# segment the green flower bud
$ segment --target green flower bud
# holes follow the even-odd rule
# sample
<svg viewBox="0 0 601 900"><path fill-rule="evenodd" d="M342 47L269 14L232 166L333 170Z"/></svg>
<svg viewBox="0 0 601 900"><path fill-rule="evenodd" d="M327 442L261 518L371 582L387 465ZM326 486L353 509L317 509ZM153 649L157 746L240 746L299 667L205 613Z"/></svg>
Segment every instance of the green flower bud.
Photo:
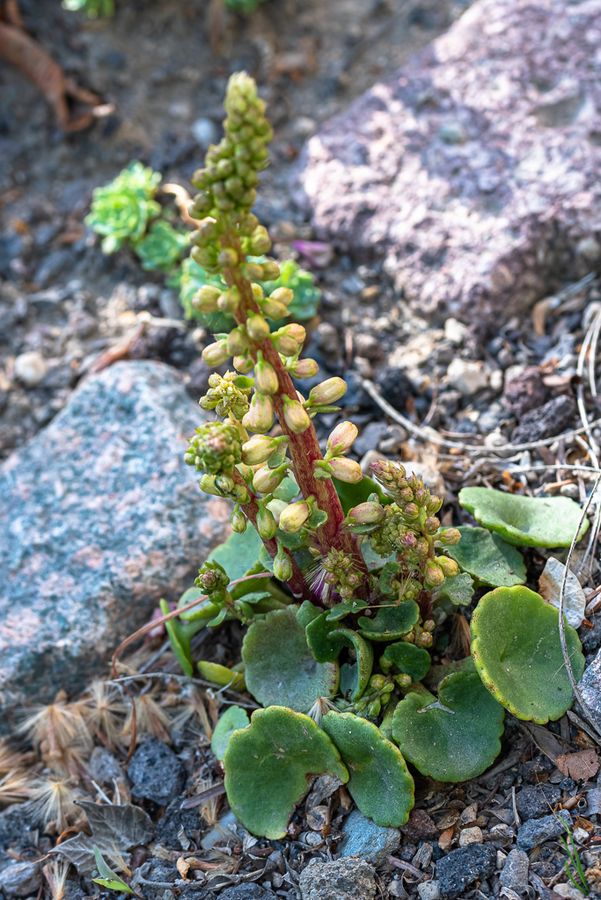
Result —
<svg viewBox="0 0 601 900"><path fill-rule="evenodd" d="M403 508L403 514L406 519L410 521L413 521L418 518L419 514L419 508L416 503L411 502L406 504Z"/></svg>
<svg viewBox="0 0 601 900"><path fill-rule="evenodd" d="M430 632L423 631L417 636L415 644L423 648L430 648L433 644L433 636Z"/></svg>
<svg viewBox="0 0 601 900"><path fill-rule="evenodd" d="M280 276L281 273L279 264L275 260L269 259L263 263L262 268L263 268L262 279L267 282L277 280Z"/></svg>
<svg viewBox="0 0 601 900"><path fill-rule="evenodd" d="M371 688L374 690L381 691L387 683L387 680L385 676L380 674L372 675L369 682L370 689Z"/></svg>
<svg viewBox="0 0 601 900"><path fill-rule="evenodd" d="M243 462L250 466L259 465L267 461L278 447L278 439L258 434L252 437L242 445L242 458Z"/></svg>
<svg viewBox="0 0 601 900"><path fill-rule="evenodd" d="M195 585L200 588L210 596L212 593L220 593L228 589L229 583L229 577L223 567L218 562L205 562L199 570L198 575L195 580Z"/></svg>
<svg viewBox="0 0 601 900"><path fill-rule="evenodd" d="M447 577L451 577L459 573L459 566L455 560L445 556L439 556L435 558L437 563L441 568L446 578Z"/></svg>
<svg viewBox="0 0 601 900"><path fill-rule="evenodd" d="M428 619L423 622L422 627L424 631L431 633L435 630L436 626L436 622L432 619Z"/></svg>
<svg viewBox="0 0 601 900"><path fill-rule="evenodd" d="M439 511L443 504L443 499L435 496L431 496L427 503L426 507L428 514L433 516Z"/></svg>
<svg viewBox="0 0 601 900"><path fill-rule="evenodd" d="M424 567L424 572L423 574L425 586L429 589L433 589L439 587L443 584L445 576L442 567L434 560L428 559Z"/></svg>
<svg viewBox="0 0 601 900"><path fill-rule="evenodd" d="M249 336L253 341L260 342L269 336L270 332L270 328L268 323L263 316L257 314L249 316L246 321L246 329Z"/></svg>
<svg viewBox="0 0 601 900"><path fill-rule="evenodd" d="M327 441L327 452L332 456L337 456L346 453L352 446L358 435L358 429L351 421L345 421L338 424L330 434Z"/></svg>
<svg viewBox="0 0 601 900"><path fill-rule="evenodd" d="M284 396L283 400L284 404L284 409L283 416L286 427L295 434L300 434L307 430L311 424L310 418L303 405L298 400L292 400L289 396Z"/></svg>
<svg viewBox="0 0 601 900"><path fill-rule="evenodd" d="M192 302L193 307L199 311L205 313L210 313L215 312L217 308L217 304L220 294L219 289L209 285L203 285L194 296Z"/></svg>
<svg viewBox="0 0 601 900"><path fill-rule="evenodd" d="M235 533L244 533L246 530L248 522L246 517L237 503L233 510L231 519L232 529Z"/></svg>
<svg viewBox="0 0 601 900"><path fill-rule="evenodd" d="M254 362L251 356L247 354L243 354L241 355L235 355L232 361L232 364L238 373L245 374L251 373L254 367Z"/></svg>
<svg viewBox="0 0 601 900"><path fill-rule="evenodd" d="M275 578L281 581L285 582L291 579L293 574L293 568L291 559L284 549L278 544L278 550L273 561L273 570Z"/></svg>
<svg viewBox="0 0 601 900"><path fill-rule="evenodd" d="M253 281L251 287L254 301L259 304L264 298L264 291L262 285Z"/></svg>
<svg viewBox="0 0 601 900"><path fill-rule="evenodd" d="M277 524L273 513L263 504L261 504L258 510L256 522L257 531L263 540L269 540L273 538L277 531Z"/></svg>
<svg viewBox="0 0 601 900"><path fill-rule="evenodd" d="M277 374L275 370L271 364L263 359L259 359L255 366L255 383L258 390L262 393L272 395L278 393L279 387L279 382Z"/></svg>
<svg viewBox="0 0 601 900"><path fill-rule="evenodd" d="M279 287L270 293L269 298L272 301L280 303L287 307L291 304L294 298L294 293L290 288L284 287Z"/></svg>
<svg viewBox="0 0 601 900"><path fill-rule="evenodd" d="M455 545L461 540L461 532L456 528L444 528L436 536L440 542L446 545Z"/></svg>
<svg viewBox="0 0 601 900"><path fill-rule="evenodd" d="M236 252L233 248L223 248L218 255L218 264L222 269L235 267L238 262L238 256Z"/></svg>
<svg viewBox="0 0 601 900"><path fill-rule="evenodd" d="M402 690L406 690L411 687L412 679L410 675L406 674L398 674L400 675L393 676L396 683Z"/></svg>
<svg viewBox="0 0 601 900"><path fill-rule="evenodd" d="M360 464L354 460L342 457L330 459L329 464L331 468L333 476L340 481L353 484L360 482L363 478L363 473Z"/></svg>
<svg viewBox="0 0 601 900"><path fill-rule="evenodd" d="M326 380L312 389L309 395L308 404L312 406L329 405L336 402L343 397L347 390L346 382L341 377L333 377Z"/></svg>
<svg viewBox="0 0 601 900"><path fill-rule="evenodd" d="M293 378L302 379L311 378L317 375L319 371L319 367L316 361L310 358L304 358L306 359L299 360L288 367L288 370Z"/></svg>
<svg viewBox="0 0 601 900"><path fill-rule="evenodd" d="M277 350L285 356L296 356L301 350L306 337L306 331L304 327L296 323L291 323L284 326L272 334L271 338Z"/></svg>
<svg viewBox="0 0 601 900"><path fill-rule="evenodd" d="M378 501L366 501L359 504L350 510L347 517L351 524L363 525L378 524L385 518L385 511Z"/></svg>
<svg viewBox="0 0 601 900"><path fill-rule="evenodd" d="M377 717L381 711L381 700L378 698L369 703L367 707L367 715L373 718Z"/></svg>
<svg viewBox="0 0 601 900"><path fill-rule="evenodd" d="M256 492L265 494L272 493L278 486L286 475L289 463L285 463L273 469L266 464L257 469L253 476L253 488Z"/></svg>
<svg viewBox="0 0 601 900"><path fill-rule="evenodd" d="M229 359L230 355L228 351L226 341L222 339L205 347L202 352L202 357L205 363L212 367L217 367L222 365Z"/></svg>
<svg viewBox="0 0 601 900"><path fill-rule="evenodd" d="M214 474L229 474L237 463L241 460L241 450L240 437L236 427L225 422L213 421L197 428L184 457L186 464L195 466L198 470Z"/></svg>
<svg viewBox="0 0 601 900"><path fill-rule="evenodd" d="M253 232L250 238L250 250L251 254L258 256L268 253L271 248L271 240L267 229L263 226L258 226Z"/></svg>
<svg viewBox="0 0 601 900"><path fill-rule="evenodd" d="M279 524L280 529L288 533L296 533L301 529L307 520L310 514L310 509L308 504L305 500L290 504L280 513Z"/></svg>
<svg viewBox="0 0 601 900"><path fill-rule="evenodd" d="M219 295L217 304L218 309L222 312L232 315L235 313L240 303L240 297L236 288L231 288Z"/></svg>
<svg viewBox="0 0 601 900"><path fill-rule="evenodd" d="M245 266L245 273L248 279L254 282L256 282L262 279L263 271L263 267L259 263L247 262ZM261 287L261 296L264 296L264 292Z"/></svg>
<svg viewBox="0 0 601 900"><path fill-rule="evenodd" d="M273 404L270 397L255 391L251 402L249 411L245 414L242 420L243 426L249 431L259 433L264 433L269 431L273 425L274 413Z"/></svg>
<svg viewBox="0 0 601 900"><path fill-rule="evenodd" d="M261 309L264 315L269 318L276 321L286 317L290 315L288 309L284 304L276 302L270 298L263 299L260 304Z"/></svg>
<svg viewBox="0 0 601 900"><path fill-rule="evenodd" d="M244 325L239 325L231 331L226 340L229 355L239 355L245 353L249 347L249 340Z"/></svg>

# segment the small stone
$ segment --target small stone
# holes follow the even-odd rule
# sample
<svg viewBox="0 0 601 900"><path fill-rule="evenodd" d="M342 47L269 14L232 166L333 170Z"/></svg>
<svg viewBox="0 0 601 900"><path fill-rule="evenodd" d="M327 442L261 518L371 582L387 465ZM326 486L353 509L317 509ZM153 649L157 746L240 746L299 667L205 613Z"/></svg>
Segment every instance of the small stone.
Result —
<svg viewBox="0 0 601 900"><path fill-rule="evenodd" d="M357 355L365 358L373 362L381 359L383 355L382 344L380 339L373 335L368 333L358 333L354 339L354 348Z"/></svg>
<svg viewBox="0 0 601 900"><path fill-rule="evenodd" d="M579 686L583 699L587 706L592 712L594 718L597 725L601 727L601 650L599 650L592 662L586 669L579 684Z"/></svg>
<svg viewBox="0 0 601 900"><path fill-rule="evenodd" d="M417 890L420 900L440 900L441 896L439 882L434 880L429 881L418 884Z"/></svg>
<svg viewBox="0 0 601 900"><path fill-rule="evenodd" d="M519 849L512 849L506 859L499 877L502 885L518 893L523 893L527 891L528 887L528 883L529 861L527 853Z"/></svg>
<svg viewBox="0 0 601 900"><path fill-rule="evenodd" d="M215 123L207 117L201 117L194 121L191 127L192 134L201 149L206 150L211 144L216 143L219 138L219 132Z"/></svg>
<svg viewBox="0 0 601 900"><path fill-rule="evenodd" d="M490 374L488 369L483 362L466 360L456 357L451 363L447 370L447 382L457 389L465 396L472 396L488 386Z"/></svg>
<svg viewBox="0 0 601 900"><path fill-rule="evenodd" d="M479 880L491 876L495 870L496 864L496 849L490 844L472 844L467 847L454 850L439 860L436 865L436 875L439 882L441 895L446 898L453 898L460 897L468 888Z"/></svg>
<svg viewBox="0 0 601 900"><path fill-rule="evenodd" d="M511 441L518 444L531 442L561 434L563 430L571 425L575 414L575 405L571 396L561 395L552 399L522 416L518 425L512 432Z"/></svg>
<svg viewBox="0 0 601 900"><path fill-rule="evenodd" d="M185 784L186 774L183 764L168 746L156 738L149 738L140 745L134 754L128 766L128 775L132 782L132 792L134 796L150 800L160 805L165 805L180 794Z"/></svg>
<svg viewBox="0 0 601 900"><path fill-rule="evenodd" d="M354 451L360 456L363 456L371 450L378 450L381 440L387 432L387 427L385 423L381 422L370 422L361 430L353 446Z"/></svg>
<svg viewBox="0 0 601 900"><path fill-rule="evenodd" d="M538 366L528 366L515 373L510 377L506 377L503 399L508 408L519 418L527 412L544 404L549 396L549 391L544 383L542 372ZM516 367L513 367L514 373Z"/></svg>
<svg viewBox="0 0 601 900"><path fill-rule="evenodd" d="M567 570L567 577L565 576L566 566L560 561L554 557L549 557L539 578L539 591L544 598L559 610L561 589L564 577L566 577L564 597L564 613L569 624L575 628L579 628L584 618L586 605L586 595L577 577L571 570Z"/></svg>
<svg viewBox="0 0 601 900"><path fill-rule="evenodd" d="M568 812L561 809L558 813L527 821L518 829L517 842L518 849L528 851L549 840L553 840L564 834L571 822L571 818Z"/></svg>
<svg viewBox="0 0 601 900"><path fill-rule="evenodd" d="M39 863L25 862L12 862L0 871L0 890L6 898L21 898L30 897L37 894L40 887L40 868Z"/></svg>
<svg viewBox="0 0 601 900"><path fill-rule="evenodd" d="M196 839L198 832L204 829L197 809L181 809L181 799L177 798L172 801L156 824L154 841L168 849L187 850L190 845L191 839Z"/></svg>
<svg viewBox="0 0 601 900"><path fill-rule="evenodd" d="M123 777L123 773L116 758L106 748L96 746L93 751L87 766L90 777L99 784L112 784L114 780L118 780Z"/></svg>
<svg viewBox="0 0 601 900"><path fill-rule="evenodd" d="M460 345L465 341L469 333L469 329L462 323L450 316L445 322L444 327L444 335L447 340L454 344Z"/></svg>
<svg viewBox="0 0 601 900"><path fill-rule="evenodd" d="M560 897L565 898L568 900L582 900L583 893L573 886L568 883L555 884L553 888L553 892Z"/></svg>
<svg viewBox="0 0 601 900"><path fill-rule="evenodd" d="M444 143L452 145L463 144L467 139L467 135L462 125L458 122L448 122L443 124L439 130L439 137Z"/></svg>
<svg viewBox="0 0 601 900"><path fill-rule="evenodd" d="M483 836L481 828L477 826L461 829L458 842L460 847L465 847L471 844L480 843L482 842Z"/></svg>
<svg viewBox="0 0 601 900"><path fill-rule="evenodd" d="M230 843L234 840L238 841L237 831L238 822L234 814L230 810L221 817L217 823L208 833L204 835L201 841L201 849L208 850L217 845L226 844Z"/></svg>
<svg viewBox="0 0 601 900"><path fill-rule="evenodd" d="M377 385L380 392L384 399L400 412L406 412L408 401L412 398L415 392L414 385L403 369L399 367L389 367L380 373L377 379Z"/></svg>
<svg viewBox="0 0 601 900"><path fill-rule="evenodd" d="M404 442L408 439L408 433L401 425L394 424L387 427L386 431L379 443L379 448L381 452L387 455L392 454L398 454L400 451Z"/></svg>
<svg viewBox="0 0 601 900"><path fill-rule="evenodd" d="M374 869L363 859L343 859L327 862L314 858L308 864L300 875L299 886L302 900L360 900L373 900L376 895L376 885Z"/></svg>
<svg viewBox="0 0 601 900"><path fill-rule="evenodd" d="M16 379L26 387L31 388L38 386L43 380L47 372L47 364L43 356L38 351L30 351L21 354L16 357L14 363L14 374Z"/></svg>
<svg viewBox="0 0 601 900"><path fill-rule="evenodd" d="M266 889L255 883L247 883L230 887L219 893L220 900L276 900L276 895L270 890Z"/></svg>
<svg viewBox="0 0 601 900"><path fill-rule="evenodd" d="M340 349L338 328L328 322L321 322L315 330L314 335L315 339L320 350L325 354L335 360L339 354Z"/></svg>
<svg viewBox="0 0 601 900"><path fill-rule="evenodd" d="M411 840L418 840L431 838L437 834L438 830L433 820L424 809L413 809L406 824L401 829L401 833L407 838Z"/></svg>
<svg viewBox="0 0 601 900"><path fill-rule="evenodd" d="M340 847L340 856L345 857L358 856L371 862L377 864L385 862L388 856L396 851L400 844L400 832L396 829L379 826L365 816L358 810L353 810L346 820L342 830L343 837Z"/></svg>
<svg viewBox="0 0 601 900"><path fill-rule="evenodd" d="M552 810L561 800L561 790L555 785L548 783L540 783L533 785L527 785L522 787L516 795L516 808L522 820L528 820L540 817L549 814Z"/></svg>

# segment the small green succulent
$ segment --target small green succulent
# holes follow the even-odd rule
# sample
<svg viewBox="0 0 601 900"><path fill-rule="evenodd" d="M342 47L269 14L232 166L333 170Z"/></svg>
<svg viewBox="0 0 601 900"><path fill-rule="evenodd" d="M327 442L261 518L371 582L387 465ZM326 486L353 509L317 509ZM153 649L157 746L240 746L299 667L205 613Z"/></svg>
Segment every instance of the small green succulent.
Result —
<svg viewBox="0 0 601 900"><path fill-rule="evenodd" d="M114 0L63 0L63 6L67 11L84 12L88 17L93 18L109 17L113 15L115 11L115 7Z"/></svg>
<svg viewBox="0 0 601 900"><path fill-rule="evenodd" d="M135 245L143 239L151 223L161 212L160 204L156 201L155 196L161 180L161 174L137 161L132 163L126 168L110 183L94 190L91 210L85 221L92 230L102 237L102 248L104 253L112 254L127 244Z"/></svg>
<svg viewBox="0 0 601 900"><path fill-rule="evenodd" d="M141 261L143 270L170 272L175 269L189 245L189 238L186 232L178 231L167 220L159 219L152 222L147 233L135 246L135 252Z"/></svg>

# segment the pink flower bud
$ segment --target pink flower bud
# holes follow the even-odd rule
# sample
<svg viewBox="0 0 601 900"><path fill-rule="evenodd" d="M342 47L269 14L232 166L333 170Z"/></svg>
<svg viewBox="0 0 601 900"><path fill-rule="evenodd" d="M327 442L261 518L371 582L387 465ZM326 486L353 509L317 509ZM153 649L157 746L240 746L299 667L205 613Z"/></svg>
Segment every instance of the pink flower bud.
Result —
<svg viewBox="0 0 601 900"><path fill-rule="evenodd" d="M251 403L249 411L245 414L242 420L243 426L249 431L260 433L264 433L270 430L273 424L274 413L272 399L268 396L255 391Z"/></svg>
<svg viewBox="0 0 601 900"><path fill-rule="evenodd" d="M329 405L338 401L346 393L347 387L346 383L341 377L333 377L326 380L312 389L309 395L309 402L312 406L323 405Z"/></svg>
<svg viewBox="0 0 601 900"><path fill-rule="evenodd" d="M424 567L424 583L426 587L431 589L439 587L443 584L445 577L443 570L436 560L428 559Z"/></svg>
<svg viewBox="0 0 601 900"><path fill-rule="evenodd" d="M299 531L308 519L310 512L309 506L306 501L298 501L298 502L290 504L280 513L279 524L280 529L288 533L294 533Z"/></svg>
<svg viewBox="0 0 601 900"><path fill-rule="evenodd" d="M292 376L299 379L311 378L318 374L319 370L319 367L316 361L310 358L305 358L298 361L291 366L290 365L289 371Z"/></svg>
<svg viewBox="0 0 601 900"><path fill-rule="evenodd" d="M286 463L274 469L271 468L267 465L263 465L254 473L253 480L253 489L260 493L267 494L273 492L281 482L286 474L288 466Z"/></svg>
<svg viewBox="0 0 601 900"><path fill-rule="evenodd" d="M300 352L306 338L306 332L304 327L296 323L291 323L284 326L271 335L273 342L277 350L285 356L294 356Z"/></svg>
<svg viewBox="0 0 601 900"><path fill-rule="evenodd" d="M205 363L212 367L217 367L224 364L229 359L230 355L227 348L227 344L225 340L220 340L205 347L202 352L202 357Z"/></svg>
<svg viewBox="0 0 601 900"><path fill-rule="evenodd" d="M368 524L376 524L382 521L385 515L384 508L376 501L365 501L350 510L348 514L349 521L353 524L365 525Z"/></svg>
<svg viewBox="0 0 601 900"><path fill-rule="evenodd" d="M352 446L358 435L358 429L351 421L345 421L338 424L331 433L327 442L327 452L333 455L338 455L346 453Z"/></svg>
<svg viewBox="0 0 601 900"><path fill-rule="evenodd" d="M331 468L333 476L339 480L348 483L357 483L361 481L363 477L363 473L358 462L344 457L330 459L329 464Z"/></svg>
<svg viewBox="0 0 601 900"><path fill-rule="evenodd" d="M307 430L311 424L310 417L301 403L286 396L284 398L284 418L285 424L289 430L296 434L300 434Z"/></svg>

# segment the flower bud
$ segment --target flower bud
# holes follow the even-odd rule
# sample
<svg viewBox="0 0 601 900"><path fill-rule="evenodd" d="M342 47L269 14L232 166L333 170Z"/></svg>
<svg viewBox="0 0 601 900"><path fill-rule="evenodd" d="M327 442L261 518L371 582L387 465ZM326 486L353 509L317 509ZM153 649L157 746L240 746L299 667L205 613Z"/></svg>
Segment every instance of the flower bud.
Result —
<svg viewBox="0 0 601 900"><path fill-rule="evenodd" d="M445 576L442 567L434 560L430 559L425 563L423 575L425 586L430 589L439 587L443 584Z"/></svg>
<svg viewBox="0 0 601 900"><path fill-rule="evenodd" d="M402 690L406 690L410 687L412 683L412 679L410 675L406 674L398 674L400 675L393 676L396 683Z"/></svg>
<svg viewBox="0 0 601 900"><path fill-rule="evenodd" d="M194 296L192 302L193 307L197 310L204 313L211 313L217 310L217 302L221 292L216 288L210 285L203 285Z"/></svg>
<svg viewBox="0 0 601 900"><path fill-rule="evenodd" d="M387 683L387 680L385 676L380 674L377 674L370 677L369 684L370 688L374 690L381 691Z"/></svg>
<svg viewBox="0 0 601 900"><path fill-rule="evenodd" d="M275 370L271 364L263 359L259 359L255 366L255 383L257 388L261 393L273 395L277 393L279 389L279 382L277 374Z"/></svg>
<svg viewBox="0 0 601 900"><path fill-rule="evenodd" d="M313 388L310 392L308 403L313 406L324 405L329 405L336 402L343 397L347 390L346 382L341 377L333 377L326 380Z"/></svg>
<svg viewBox="0 0 601 900"><path fill-rule="evenodd" d="M245 533L247 526L247 520L239 505L236 504L233 510L231 519L232 529L235 533Z"/></svg>
<svg viewBox="0 0 601 900"><path fill-rule="evenodd" d="M267 229L263 226L259 225L254 230L250 238L250 251L252 255L260 256L268 253L271 248L271 241Z"/></svg>
<svg viewBox="0 0 601 900"><path fill-rule="evenodd" d="M313 377L317 375L319 371L319 367L316 361L310 358L300 359L289 367L288 370L293 377L299 379L304 379Z"/></svg>
<svg viewBox="0 0 601 900"><path fill-rule="evenodd" d="M429 515L435 515L439 511L443 504L443 499L436 496L432 496L428 501L426 507L427 511Z"/></svg>
<svg viewBox="0 0 601 900"><path fill-rule="evenodd" d="M232 364L237 371L242 374L248 374L254 369L254 363L252 357L247 354L233 356Z"/></svg>
<svg viewBox="0 0 601 900"><path fill-rule="evenodd" d="M288 533L295 533L300 530L307 520L310 514L309 504L305 501L298 501L298 502L290 504L284 509L280 515L279 522L279 528Z"/></svg>
<svg viewBox="0 0 601 900"><path fill-rule="evenodd" d="M260 434L256 434L242 445L242 458L243 462L250 466L259 465L267 461L277 448L278 444L276 439Z"/></svg>
<svg viewBox="0 0 601 900"><path fill-rule="evenodd" d="M256 492L266 494L273 492L279 485L287 473L288 464L286 463L274 469L265 464L258 469L253 476L253 488Z"/></svg>
<svg viewBox="0 0 601 900"><path fill-rule="evenodd" d="M272 300L270 297L260 302L261 309L264 315L269 318L277 321L290 315L288 309L285 305Z"/></svg>
<svg viewBox="0 0 601 900"><path fill-rule="evenodd" d="M456 528L446 528L437 533L437 539L442 543L449 546L457 544L461 538L461 532Z"/></svg>
<svg viewBox="0 0 601 900"><path fill-rule="evenodd" d="M340 481L353 484L360 482L363 478L363 473L360 464L356 461L343 457L330 459L329 463L333 476Z"/></svg>
<svg viewBox="0 0 601 900"><path fill-rule="evenodd" d="M249 316L246 322L246 329L249 336L253 341L260 342L270 335L270 330L269 325L264 317L258 314L254 314Z"/></svg>
<svg viewBox="0 0 601 900"><path fill-rule="evenodd" d="M412 521L418 518L419 514L419 508L416 503L412 502L405 504L402 511L405 518Z"/></svg>
<svg viewBox="0 0 601 900"><path fill-rule="evenodd" d="M300 352L306 337L306 332L304 327L296 323L291 323L284 326L272 334L273 343L277 350L285 356L294 356Z"/></svg>
<svg viewBox="0 0 601 900"><path fill-rule="evenodd" d="M435 516L428 516L424 522L423 527L424 530L427 534L432 535L436 534L440 526L440 520Z"/></svg>
<svg viewBox="0 0 601 900"><path fill-rule="evenodd" d="M219 253L218 260L219 265L222 269L236 266L238 262L238 256L236 252L233 248L224 248Z"/></svg>
<svg viewBox="0 0 601 900"><path fill-rule="evenodd" d="M286 427L295 434L300 434L307 430L311 424L310 418L303 405L298 401L284 396L284 411L283 416Z"/></svg>
<svg viewBox="0 0 601 900"><path fill-rule="evenodd" d="M446 578L447 577L451 577L459 573L459 566L455 560L445 556L436 556L436 561L441 568Z"/></svg>
<svg viewBox="0 0 601 900"><path fill-rule="evenodd" d="M231 331L226 340L229 355L237 355L242 354L249 348L249 340L244 326L240 325Z"/></svg>
<svg viewBox="0 0 601 900"><path fill-rule="evenodd" d="M376 501L366 501L359 504L350 510L348 514L348 520L353 524L363 525L376 524L382 521L385 515L385 509Z"/></svg>
<svg viewBox="0 0 601 900"><path fill-rule="evenodd" d="M248 431L259 433L264 433L270 430L273 424L274 413L272 401L270 397L259 392L255 391L251 401L249 410L244 416L242 420L243 425Z"/></svg>
<svg viewBox="0 0 601 900"><path fill-rule="evenodd" d="M262 279L263 273L263 267L258 263L248 262L245 267L246 275L251 281L256 282Z"/></svg>
<svg viewBox="0 0 601 900"><path fill-rule="evenodd" d="M202 352L202 357L205 363L213 368L224 364L229 359L230 355L228 351L226 341L222 339L207 346Z"/></svg>
<svg viewBox="0 0 601 900"><path fill-rule="evenodd" d="M261 284L257 283L258 282L253 282L251 286L254 301L259 304L264 298L264 290Z"/></svg>
<svg viewBox="0 0 601 900"><path fill-rule="evenodd" d="M262 279L266 281L273 281L278 279L281 273L279 265L275 260L269 259L262 265L263 270L262 275Z"/></svg>
<svg viewBox="0 0 601 900"><path fill-rule="evenodd" d="M436 627L436 622L432 619L428 619L423 622L422 627L424 631L432 633Z"/></svg>
<svg viewBox="0 0 601 900"><path fill-rule="evenodd" d="M327 442L327 453L338 456L347 452L352 446L358 435L358 429L351 421L345 421L338 424L329 435Z"/></svg>
<svg viewBox="0 0 601 900"><path fill-rule="evenodd" d="M293 574L293 569L292 562L289 556L283 548L279 547L273 562L273 570L275 578L281 581L287 581L291 579Z"/></svg>
<svg viewBox="0 0 601 900"><path fill-rule="evenodd" d="M423 631L416 637L416 645L423 648L430 648L433 644L433 636L430 632Z"/></svg>
<svg viewBox="0 0 601 900"><path fill-rule="evenodd" d="M290 305L294 298L294 292L290 288L284 287L278 287L269 295L269 299L282 304L287 307Z"/></svg>
<svg viewBox="0 0 601 900"><path fill-rule="evenodd" d="M217 305L220 311L228 314L233 315L238 307L240 302L240 296L236 288L231 288L219 295Z"/></svg>
<svg viewBox="0 0 601 900"><path fill-rule="evenodd" d="M277 524L273 514L263 503L259 507L256 520L256 525L258 533L263 540L269 540L273 538L277 531Z"/></svg>
<svg viewBox="0 0 601 900"><path fill-rule="evenodd" d="M369 703L367 707L367 715L373 718L377 717L381 711L381 700L378 698Z"/></svg>

